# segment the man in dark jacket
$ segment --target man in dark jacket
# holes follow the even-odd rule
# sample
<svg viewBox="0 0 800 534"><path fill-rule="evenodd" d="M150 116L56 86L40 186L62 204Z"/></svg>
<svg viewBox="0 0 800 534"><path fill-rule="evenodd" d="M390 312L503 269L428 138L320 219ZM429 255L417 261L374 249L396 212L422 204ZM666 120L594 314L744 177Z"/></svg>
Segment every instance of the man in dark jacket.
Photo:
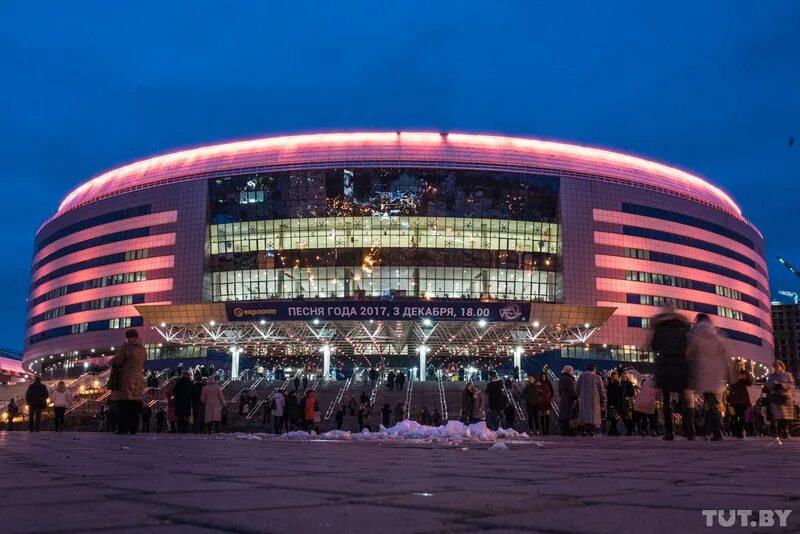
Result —
<svg viewBox="0 0 800 534"><path fill-rule="evenodd" d="M523 388L522 395L525 402L527 418L529 429L532 435L538 433L538 420L539 406L541 399L541 389L537 386L535 375L528 375L525 387Z"/></svg>
<svg viewBox="0 0 800 534"><path fill-rule="evenodd" d="M203 433L204 423L204 407L201 401L202 390L205 384L201 373L196 373L194 377L193 387L192 402L193 431L198 434Z"/></svg>
<svg viewBox="0 0 800 534"><path fill-rule="evenodd" d="M570 427L570 420L577 418L576 402L578 398L576 387L576 380L573 374L574 370L572 366L567 365L563 369L558 381L559 403L559 421L561 428L561 435L572 435L572 431Z"/></svg>
<svg viewBox="0 0 800 534"><path fill-rule="evenodd" d="M188 421L191 413L193 396L193 386L187 371L178 379L173 390L177 429L179 433L187 433Z"/></svg>
<svg viewBox="0 0 800 534"><path fill-rule="evenodd" d="M662 389L666 434L664 439L669 441L674 440L674 425L672 415L671 392L677 392L683 416L684 433L687 439L694 440L695 434L693 416L688 407L687 399L689 383L689 368L686 352L688 345L689 322L681 315L669 308L652 318L653 332L651 347L655 353L655 377L657 385Z"/></svg>
<svg viewBox="0 0 800 534"><path fill-rule="evenodd" d="M490 417L487 422L490 429L496 431L500 426L506 403L506 399L503 389L503 384L498 377L496 371L491 371L490 376L490 380L486 387L485 392L487 396Z"/></svg>
<svg viewBox="0 0 800 534"><path fill-rule="evenodd" d="M34 382L30 384L26 391L25 398L27 404L29 408L29 432L39 432L40 428L40 422L42 410L46 407L46 404L49 394L47 387L41 383L41 378L37 376Z"/></svg>
<svg viewBox="0 0 800 534"><path fill-rule="evenodd" d="M730 394L728 398L728 403L732 405L734 413L731 419L731 432L734 437L745 438L744 418L744 414L751 406L750 395L747 387L753 385L753 375L747 371L742 360L737 360L735 366L731 379L730 390Z"/></svg>
<svg viewBox="0 0 800 534"><path fill-rule="evenodd" d="M607 419L609 423L608 436L619 436L617 429L617 424L620 420L622 416L624 399L622 387L617 370L610 373L609 381L606 388L607 406Z"/></svg>

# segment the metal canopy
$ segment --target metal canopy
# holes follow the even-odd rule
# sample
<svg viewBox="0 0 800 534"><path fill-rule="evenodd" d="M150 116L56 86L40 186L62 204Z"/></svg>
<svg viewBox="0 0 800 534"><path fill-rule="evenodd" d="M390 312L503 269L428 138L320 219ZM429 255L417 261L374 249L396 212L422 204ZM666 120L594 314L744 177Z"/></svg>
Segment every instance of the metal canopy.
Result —
<svg viewBox="0 0 800 534"><path fill-rule="evenodd" d="M585 344L592 334L606 322L616 308L557 304L532 303L530 322L518 323L471 321L345 321L285 321L227 322L224 302L182 305L141 305L136 308L146 321L170 344L226 349L232 346L242 347L251 356L298 356L316 353L324 346L331 346L337 353L366 358L397 356L413 356L420 346L427 347L430 359L441 356L494 357L509 355L519 347L527 356L573 344Z"/></svg>

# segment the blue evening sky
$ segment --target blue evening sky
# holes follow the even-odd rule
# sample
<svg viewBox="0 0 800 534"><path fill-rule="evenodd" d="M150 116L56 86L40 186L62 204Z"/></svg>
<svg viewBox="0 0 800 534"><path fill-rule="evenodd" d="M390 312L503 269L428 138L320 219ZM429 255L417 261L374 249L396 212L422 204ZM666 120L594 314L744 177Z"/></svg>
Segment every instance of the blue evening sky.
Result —
<svg viewBox="0 0 800 534"><path fill-rule="evenodd" d="M773 289L800 290L800 281L775 262L777 252L800 266L800 247L797 239L800 156L800 1L709 1L697 2L374 2L47 2L9 1L0 6L0 174L4 188L0 306L0 346L22 348L29 269L34 232L75 185L107 169L165 151L226 140L298 132L367 129L490 132L555 139L624 150L695 172L728 190L766 237ZM791 135L798 139L793 149L787 145Z"/></svg>

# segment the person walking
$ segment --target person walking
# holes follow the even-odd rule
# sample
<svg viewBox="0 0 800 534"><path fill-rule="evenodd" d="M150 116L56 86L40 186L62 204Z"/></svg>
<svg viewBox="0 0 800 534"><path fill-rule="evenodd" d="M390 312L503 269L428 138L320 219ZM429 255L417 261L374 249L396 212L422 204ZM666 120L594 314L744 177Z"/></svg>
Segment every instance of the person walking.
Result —
<svg viewBox="0 0 800 534"><path fill-rule="evenodd" d="M278 390L270 397L270 406L273 419L273 427L275 434L280 434L284 422L286 402L283 391Z"/></svg>
<svg viewBox="0 0 800 534"><path fill-rule="evenodd" d="M67 391L65 383L63 381L59 381L51 396L51 402L53 403L54 413L54 428L56 432L63 431L65 427L65 413L71 402L71 394Z"/></svg>
<svg viewBox="0 0 800 534"><path fill-rule="evenodd" d="M753 374L746 370L743 360L736 360L730 383L730 392L728 400L733 409L733 415L731 421L731 435L740 439L745 437L745 417L751 410L752 404L750 398L748 387L752 385L754 381Z"/></svg>
<svg viewBox="0 0 800 534"><path fill-rule="evenodd" d="M706 434L710 436L712 441L722 441L721 425L722 421L722 393L725 388L725 381L728 375L729 360L725 345L713 326L709 317L702 313L697 315L695 323L690 333L687 351L687 358L690 370L690 388L703 396L705 407L705 418Z"/></svg>
<svg viewBox="0 0 800 534"><path fill-rule="evenodd" d="M192 409L193 431L195 433L203 433L205 426L204 415L205 413L204 404L202 400L202 392L206 384L201 372L196 372L194 375L194 379L192 385Z"/></svg>
<svg viewBox="0 0 800 534"><path fill-rule="evenodd" d="M382 424L384 428L388 428L391 426L391 422L392 410L389 403L385 403L381 411Z"/></svg>
<svg viewBox="0 0 800 534"><path fill-rule="evenodd" d="M200 401L204 407L203 418L208 433L218 432L220 423L222 420L222 413L226 403L225 398L221 389L214 377L209 377L206 384L202 389L200 396Z"/></svg>
<svg viewBox="0 0 800 534"><path fill-rule="evenodd" d="M596 373L594 364L587 365L587 371L581 374L577 381L576 389L579 405L578 422L582 435L586 435L593 436L599 429L602 423L601 412L606 403L606 391L604 387L602 378Z"/></svg>
<svg viewBox="0 0 800 534"><path fill-rule="evenodd" d="M293 431L298 429L303 419L303 413L295 391L291 391L286 398L286 428L287 432L291 430Z"/></svg>
<svg viewBox="0 0 800 534"><path fill-rule="evenodd" d="M402 403L398 402L394 409L394 420L395 424L401 423L405 418L404 407Z"/></svg>
<svg viewBox="0 0 800 534"><path fill-rule="evenodd" d="M466 424L472 424L472 416L474 409L473 402L474 398L473 391L474 387L472 383L467 383L462 393L462 408L461 412L462 416L462 421Z"/></svg>
<svg viewBox="0 0 800 534"><path fill-rule="evenodd" d="M609 376L609 380L606 387L607 393L607 412L606 417L609 424L608 436L620 436L617 428L618 423L621 419L621 413L624 401L623 396L622 385L619 378L619 374L615 371L612 371Z"/></svg>
<svg viewBox="0 0 800 534"><path fill-rule="evenodd" d="M150 424L152 416L152 410L147 402L143 402L141 413L141 429L142 433L150 433Z"/></svg>
<svg viewBox="0 0 800 534"><path fill-rule="evenodd" d="M487 419L487 425L492 431L497 431L501 425L506 403L506 398L503 389L503 384L498 376L496 371L490 371L490 380L486 387L485 391L488 402L489 413Z"/></svg>
<svg viewBox="0 0 800 534"><path fill-rule="evenodd" d="M442 425L443 421L442 415L441 414L438 408L435 408L431 417L433 427L438 427Z"/></svg>
<svg viewBox="0 0 800 534"><path fill-rule="evenodd" d="M782 361L776 360L773 364L773 372L768 376L766 386L769 395L770 411L772 418L775 422L776 426L776 437L786 439L789 437L789 422L795 419L793 394L794 392L794 380L792 375L786 371L786 366Z"/></svg>
<svg viewBox="0 0 800 534"><path fill-rule="evenodd" d="M177 427L177 432L183 434L188 431L188 424L191 413L194 390L189 371L185 371L177 380L173 389L174 403Z"/></svg>
<svg viewBox="0 0 800 534"><path fill-rule="evenodd" d="M29 412L29 432L39 432L42 412L46 406L49 395L47 387L41 383L41 378L37 375L35 379L28 387L26 391L25 398Z"/></svg>
<svg viewBox="0 0 800 534"><path fill-rule="evenodd" d="M312 429L319 434L319 407L317 402L316 391L312 390L308 392L308 393L305 399L304 410L304 416L305 428L309 433Z"/></svg>
<svg viewBox="0 0 800 534"><path fill-rule="evenodd" d="M16 403L14 398L10 398L7 408L7 425L8 431L14 431L14 420L19 414L19 408Z"/></svg>
<svg viewBox="0 0 800 534"><path fill-rule="evenodd" d="M541 387L533 374L527 376L526 384L522 392L522 396L525 403L528 426L532 436L540 433L538 422L539 418L539 410L541 394Z"/></svg>
<svg viewBox="0 0 800 534"><path fill-rule="evenodd" d="M541 431L541 435L549 435L549 431L552 406L554 395L554 390L549 378L547 371L543 370L538 381L537 386L540 390L539 417L539 427Z"/></svg>
<svg viewBox="0 0 800 534"><path fill-rule="evenodd" d="M641 436L652 435L658 435L656 408L656 403L660 395L660 391L654 385L654 380L650 378L646 378L641 381L639 392L634 401L634 419L635 429Z"/></svg>
<svg viewBox="0 0 800 534"><path fill-rule="evenodd" d="M297 392L299 390L300 384L300 379L299 375L298 375L294 377L293 382L295 392Z"/></svg>
<svg viewBox="0 0 800 534"><path fill-rule="evenodd" d="M305 374L303 374L302 381L302 388L305 392L308 388L308 385L309 381L308 376Z"/></svg>
<svg viewBox="0 0 800 534"><path fill-rule="evenodd" d="M627 372L623 372L620 383L621 383L622 403L620 415L626 429L626 435L633 436L635 433L633 418L633 410L634 400L637 392L631 375Z"/></svg>
<svg viewBox="0 0 800 534"><path fill-rule="evenodd" d="M573 435L570 426L570 421L574 418L573 414L577 400L576 381L573 375L574 371L572 366L566 365L563 369L558 381L559 399L559 419L561 435L566 436Z"/></svg>
<svg viewBox="0 0 800 534"><path fill-rule="evenodd" d="M147 353L141 343L138 333L134 328L125 332L125 342L111 361L112 373L116 372L119 376L118 389L112 390L111 401L116 403L117 409L117 434L136 434L139 424L142 396L145 388L144 373L144 368L147 358Z"/></svg>
<svg viewBox="0 0 800 534"><path fill-rule="evenodd" d="M655 379L658 387L662 390L663 400L663 407L666 433L664 439L669 441L674 440L674 426L672 410L671 394L675 391L678 395L679 406L682 412L682 418L685 437L689 440L695 440L695 432L693 416L689 407L689 366L686 356L688 341L689 323L683 316L675 312L673 308L669 307L652 319L653 335L650 345L655 353Z"/></svg>

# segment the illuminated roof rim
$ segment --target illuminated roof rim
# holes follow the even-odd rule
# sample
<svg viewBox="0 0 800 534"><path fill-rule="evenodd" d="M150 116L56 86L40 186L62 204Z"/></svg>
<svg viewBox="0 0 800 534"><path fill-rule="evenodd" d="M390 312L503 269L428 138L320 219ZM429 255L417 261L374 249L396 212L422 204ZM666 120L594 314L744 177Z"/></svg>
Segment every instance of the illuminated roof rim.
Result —
<svg viewBox="0 0 800 534"><path fill-rule="evenodd" d="M344 133L322 133L269 137L204 146L168 153L138 161L103 173L80 185L66 196L54 218L68 211L133 187L152 187L181 176L201 175L209 172L258 166L285 166L293 163L320 163L353 160L439 161L479 165L480 161L474 155L485 154L484 163L488 165L527 166L542 166L558 170L626 179L661 189L711 205L744 221L739 207L727 193L704 179L682 170L635 156L609 150L538 139L478 134L415 132L348 132Z"/></svg>

